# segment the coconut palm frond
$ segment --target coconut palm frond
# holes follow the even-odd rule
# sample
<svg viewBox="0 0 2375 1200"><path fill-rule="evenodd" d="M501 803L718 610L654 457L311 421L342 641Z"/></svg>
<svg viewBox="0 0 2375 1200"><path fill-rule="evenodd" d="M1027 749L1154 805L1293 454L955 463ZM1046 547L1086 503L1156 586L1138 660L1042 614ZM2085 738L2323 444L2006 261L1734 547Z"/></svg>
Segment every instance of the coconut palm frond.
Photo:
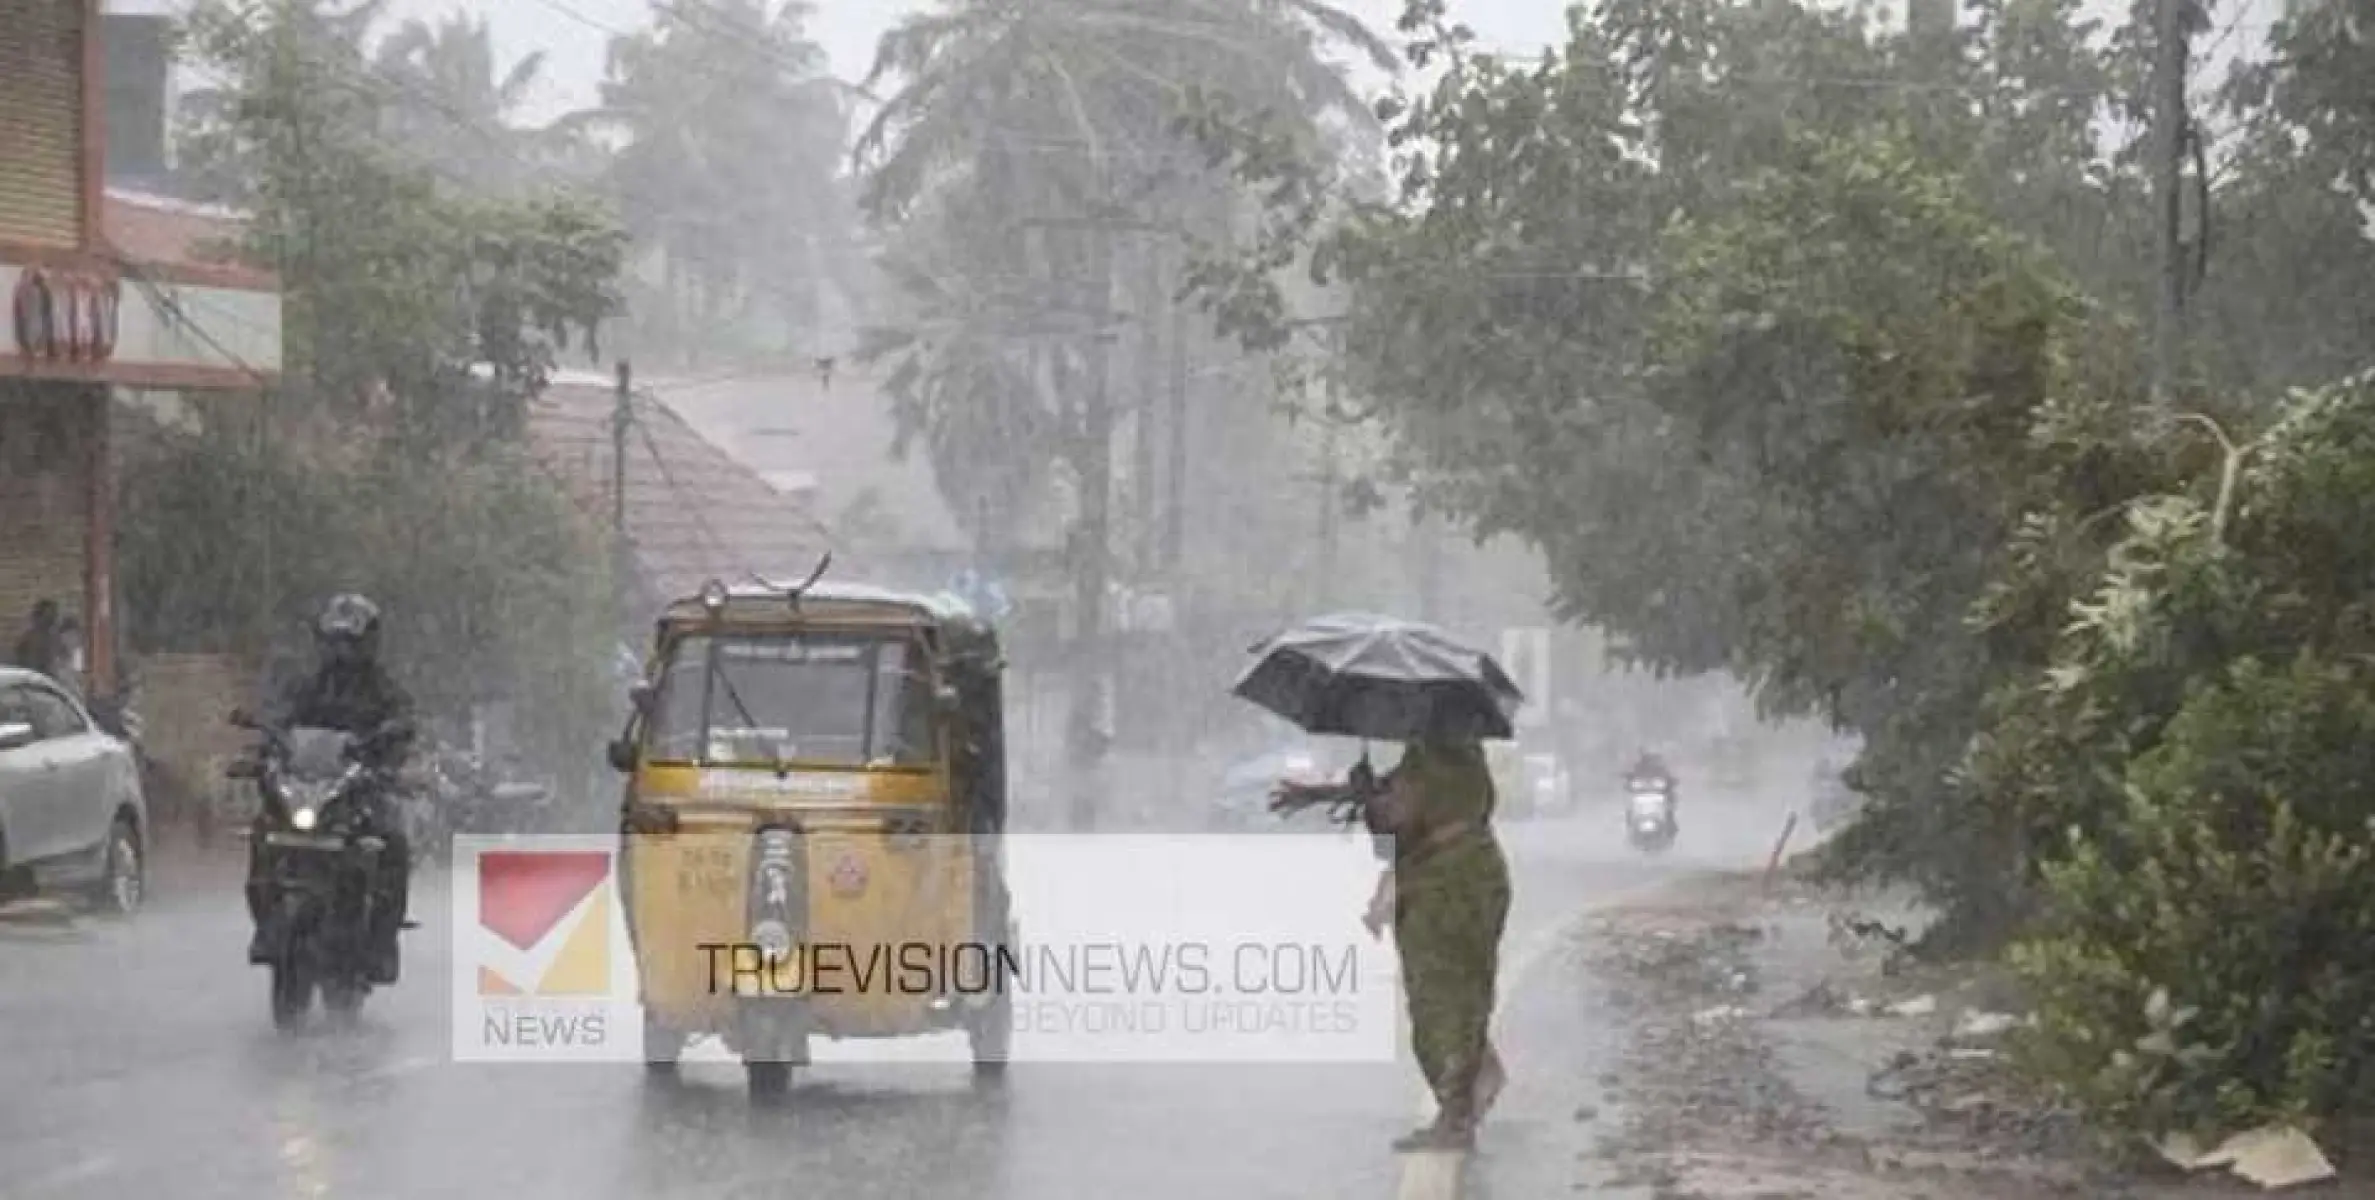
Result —
<svg viewBox="0 0 2375 1200"><path fill-rule="evenodd" d="M1355 15L1320 0L1273 0L1286 8L1335 40L1357 51L1375 67L1390 74L1399 74L1405 62L1397 48Z"/></svg>
<svg viewBox="0 0 2375 1200"><path fill-rule="evenodd" d="M498 109L508 112L524 102L529 92L538 81L548 60L546 52L539 50L530 53L515 63L495 87L495 98Z"/></svg>

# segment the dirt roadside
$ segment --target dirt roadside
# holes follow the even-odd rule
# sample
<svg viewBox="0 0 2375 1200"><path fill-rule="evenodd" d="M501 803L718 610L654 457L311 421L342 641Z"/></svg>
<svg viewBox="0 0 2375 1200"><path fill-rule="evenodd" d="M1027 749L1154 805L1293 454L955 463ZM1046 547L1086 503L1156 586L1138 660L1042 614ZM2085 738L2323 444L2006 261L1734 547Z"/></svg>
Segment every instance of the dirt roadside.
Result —
<svg viewBox="0 0 2375 1200"><path fill-rule="evenodd" d="M2019 1007L2006 982L1985 971L1898 969L1885 952L1891 931L1918 928L1919 915L1900 898L1825 894L1784 875L1768 891L1760 874L1695 876L1593 916L1577 934L1597 1005L1620 1030L1618 1059L1600 1081L1611 1111L1587 1114L1601 1137L1587 1157L1604 1184L1644 1191L1663 1200L1990 1200L2039 1197L2178 1197L2207 1200L2270 1194L2231 1178L2118 1166L2091 1145L2077 1119L2022 1088L2003 1062L2001 1043ZM2358 1178L2297 1189L2300 1195L2375 1197L2375 1183Z"/></svg>

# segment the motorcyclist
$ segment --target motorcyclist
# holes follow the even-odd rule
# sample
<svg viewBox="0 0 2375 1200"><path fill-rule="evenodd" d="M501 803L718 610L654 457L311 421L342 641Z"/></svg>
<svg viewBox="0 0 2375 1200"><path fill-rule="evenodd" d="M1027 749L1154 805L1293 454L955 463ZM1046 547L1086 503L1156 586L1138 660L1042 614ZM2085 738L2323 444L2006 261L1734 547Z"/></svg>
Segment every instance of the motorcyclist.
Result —
<svg viewBox="0 0 2375 1200"><path fill-rule="evenodd" d="M1673 792L1676 781L1675 776L1662 758L1653 751L1645 747L1640 752L1633 764L1626 773L1626 780L1629 787L1651 787Z"/></svg>
<svg viewBox="0 0 2375 1200"><path fill-rule="evenodd" d="M367 739L356 748L369 766L391 770L401 763L412 742L412 701L378 661L381 619L378 607L362 595L347 593L332 597L314 623L317 669L280 690L264 719L273 728L309 727L334 730ZM409 842L387 796L373 797L375 831L386 843L378 879L371 975L376 983L393 983L398 971L397 936L405 924L410 876ZM269 896L261 836L252 839L247 896L258 929L250 949L251 962L271 961L261 914Z"/></svg>

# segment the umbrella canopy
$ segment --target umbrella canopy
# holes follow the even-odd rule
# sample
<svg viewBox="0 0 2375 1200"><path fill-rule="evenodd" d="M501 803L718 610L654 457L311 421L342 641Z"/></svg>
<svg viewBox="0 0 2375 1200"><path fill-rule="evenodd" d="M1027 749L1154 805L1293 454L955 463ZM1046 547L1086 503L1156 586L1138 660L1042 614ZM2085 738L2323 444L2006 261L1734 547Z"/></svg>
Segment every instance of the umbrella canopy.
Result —
<svg viewBox="0 0 2375 1200"><path fill-rule="evenodd" d="M1258 659L1232 689L1234 694L1280 715L1308 732L1404 741L1432 738L1505 740L1513 736L1512 717L1524 696L1494 659L1431 625L1373 614L1350 613L1320 617L1282 633L1252 648Z"/></svg>

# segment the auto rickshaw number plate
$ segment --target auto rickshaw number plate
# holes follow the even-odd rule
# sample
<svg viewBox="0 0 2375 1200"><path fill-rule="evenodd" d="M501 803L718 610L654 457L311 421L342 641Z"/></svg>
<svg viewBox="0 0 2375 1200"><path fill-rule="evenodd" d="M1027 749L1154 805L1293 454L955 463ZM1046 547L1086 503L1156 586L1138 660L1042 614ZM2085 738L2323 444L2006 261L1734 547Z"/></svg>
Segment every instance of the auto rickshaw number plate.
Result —
<svg viewBox="0 0 2375 1200"><path fill-rule="evenodd" d="M677 872L680 893L716 896L734 894L740 890L741 883L734 870L734 856L727 847L686 848L680 859Z"/></svg>

